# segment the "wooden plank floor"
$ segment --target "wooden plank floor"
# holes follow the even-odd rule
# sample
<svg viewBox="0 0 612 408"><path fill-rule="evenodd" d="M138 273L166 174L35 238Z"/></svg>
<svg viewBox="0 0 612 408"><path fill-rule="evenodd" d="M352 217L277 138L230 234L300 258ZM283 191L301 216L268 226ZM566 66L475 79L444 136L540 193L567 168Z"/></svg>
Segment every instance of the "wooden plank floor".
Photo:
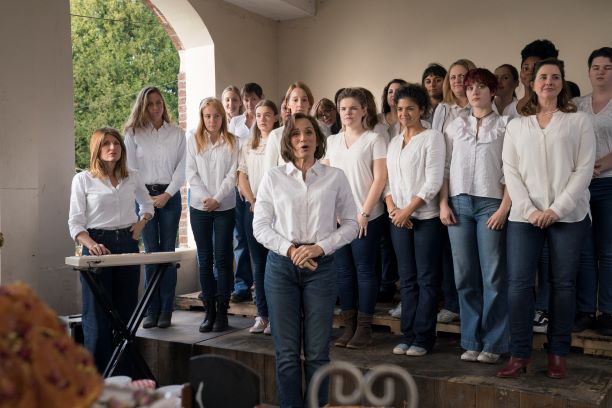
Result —
<svg viewBox="0 0 612 408"><path fill-rule="evenodd" d="M563 380L552 380L545 376L546 356L542 350L534 353L534 373L518 379L498 379L494 375L500 366L461 362L459 358L461 351L457 335L439 333L437 345L431 354L420 358L392 355L391 350L400 337L390 334L388 328L378 327L374 332L374 344L366 349L357 351L332 347L331 354L333 360L349 361L364 370L382 363L397 364L407 369L414 377L420 391L420 407L573 407L599 407L612 406L609 395L612 382L612 360L573 353L568 358L569 376ZM203 313L195 311L175 311L172 326L167 329L140 329L137 334L143 354L162 385L186 382L187 376L187 364L190 356L207 353L221 354L242 361L259 373L262 379L262 390L263 402L276 404L276 397L274 373L274 350L271 336L249 334L247 329L253 322L251 317L230 316L231 331L220 333L199 333L197 329L203 317ZM339 335L340 331L336 329L334 336Z"/></svg>

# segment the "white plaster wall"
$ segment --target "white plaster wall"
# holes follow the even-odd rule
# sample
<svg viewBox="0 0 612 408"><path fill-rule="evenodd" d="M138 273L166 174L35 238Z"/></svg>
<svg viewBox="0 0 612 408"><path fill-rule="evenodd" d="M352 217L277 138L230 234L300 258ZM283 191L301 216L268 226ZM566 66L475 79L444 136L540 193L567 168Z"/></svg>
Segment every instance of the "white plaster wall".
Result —
<svg viewBox="0 0 612 408"><path fill-rule="evenodd" d="M72 75L69 4L68 0L24 0L19 2L7 1L0 2L0 53L3 57L0 66L0 165L0 227L6 238L0 261L0 283L9 283L18 280L28 282L58 313L71 313L78 310L77 274L64 266L64 257L73 254L75 248L67 232L68 201L71 181L74 170L74 153Z"/></svg>
<svg viewBox="0 0 612 408"><path fill-rule="evenodd" d="M420 82L422 72L428 63L435 61L447 66L458 58L470 58L478 65L492 69L504 63L520 66L520 51L526 43L539 38L547 38L553 41L560 50L560 58L566 60L567 78L578 83L585 94L590 88L587 76L586 60L591 51L602 46L609 46L612 38L612 0L577 1L573 0L518 0L497 3L486 0L421 2L400 0L318 0L317 16L279 22L279 44L278 87L280 94L295 80L303 80L312 88L315 98L332 97L338 88L357 85L370 89L378 98L387 81L397 77L410 81Z"/></svg>

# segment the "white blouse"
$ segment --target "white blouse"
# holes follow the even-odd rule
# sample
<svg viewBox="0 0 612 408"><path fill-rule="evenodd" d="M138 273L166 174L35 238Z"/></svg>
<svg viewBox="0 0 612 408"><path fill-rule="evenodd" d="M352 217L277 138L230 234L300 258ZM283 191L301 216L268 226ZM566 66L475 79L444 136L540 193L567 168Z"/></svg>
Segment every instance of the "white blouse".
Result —
<svg viewBox="0 0 612 408"><path fill-rule="evenodd" d="M246 126L246 113L233 117L228 125L229 132L235 135L238 141L239 149L243 148L242 147L249 138L252 131ZM253 123L255 126L255 121Z"/></svg>
<svg viewBox="0 0 612 408"><path fill-rule="evenodd" d="M262 179L265 172L264 165L264 156L267 143L269 137L267 138L261 138L256 149L252 149L250 140L242 146L239 160L238 171L243 173L248 176L249 185L254 195L256 196Z"/></svg>
<svg viewBox="0 0 612 408"><path fill-rule="evenodd" d="M343 170L348 179L353 195L357 211L361 211L366 200L370 189L374 180L374 174L373 172L374 160L385 159L387 147L383 138L373 131L366 130L349 148L347 146L344 132L328 137L327 142L327 149L325 159L329 160L331 166ZM383 201L379 200L370 211L370 221L376 218L384 213Z"/></svg>
<svg viewBox="0 0 612 408"><path fill-rule="evenodd" d="M522 116L518 113L517 108L518 99L514 96L512 101L509 105L505 107L501 115L502 116L506 116L508 117L508 121L517 117ZM492 108L495 113L499 114L497 107L495 103L492 103Z"/></svg>
<svg viewBox="0 0 612 408"><path fill-rule="evenodd" d="M540 128L535 115L518 117L507 124L502 155L506 185L512 202L509 221L526 222L533 211L551 209L560 217L560 222L580 222L589 212L589 193L588 188L592 175L595 158L595 138L592 125L587 115L581 112L573 113L556 112L545 129Z"/></svg>
<svg viewBox="0 0 612 408"><path fill-rule="evenodd" d="M135 212L135 201L140 205L139 215L143 217L144 213L154 214L153 203L145 186L136 171L129 171L129 176L121 181L114 188L108 178L102 179L94 177L89 171L84 171L75 175L72 181L68 224L71 237L75 239L78 234L89 229L98 229L111 230L129 227L138 221L138 217Z"/></svg>
<svg viewBox="0 0 612 408"><path fill-rule="evenodd" d="M445 178L449 180L449 197L465 194L474 196L503 199L504 185L502 159L503 139L508 118L493 112L483 119L477 137L477 119L471 115L458 117L448 126L446 134L446 153Z"/></svg>
<svg viewBox="0 0 612 408"><path fill-rule="evenodd" d="M584 112L590 117L594 129L596 140L596 160L598 160L612 152L612 99L610 99L605 107L601 111L596 114L593 112L592 105L592 95L590 94L582 97L574 98L573 101L577 106L579 111ZM602 173L596 178L612 177L612 168Z"/></svg>
<svg viewBox="0 0 612 408"><path fill-rule="evenodd" d="M431 128L439 131L445 133L447 128L452 121L456 118L460 116L467 116L470 111L470 104L466 105L463 109L456 104L450 104L442 102L438 104L434 112Z"/></svg>
<svg viewBox="0 0 612 408"><path fill-rule="evenodd" d="M216 211L222 211L231 209L235 207L235 196L234 189L236 182L236 176L238 156L238 149L236 145L233 149L221 138L213 145L209 139L205 150L198 153L195 135L195 131L189 131L187 146L186 175L191 189L190 206L204 212L203 200L212 197L221 205Z"/></svg>
<svg viewBox="0 0 612 408"><path fill-rule="evenodd" d="M185 148L186 144L184 131L177 126L164 122L160 129L156 129L151 125L144 129L129 129L125 135L125 141L128 164L130 168L136 170L144 184L169 184L165 191L172 196L179 191L185 180Z"/></svg>
<svg viewBox="0 0 612 408"><path fill-rule="evenodd" d="M294 243L315 243L323 249L325 255L329 255L355 239L358 233L358 225L356 219L357 212L347 178L341 170L317 162L307 171L305 182L302 176L302 172L291 163L276 167L266 173L260 185L254 214L253 227L254 236L263 246L285 257L289 248Z"/></svg>
<svg viewBox="0 0 612 408"><path fill-rule="evenodd" d="M399 134L392 139L388 146L387 155L388 181L385 196L391 195L396 206L400 208L406 207L416 195L424 200L426 204L417 209L411 216L418 219L429 219L439 216L439 209L438 194L443 182L445 159L445 145L443 133L433 129L427 129L412 137L406 146L403 146L403 135Z"/></svg>
<svg viewBox="0 0 612 408"><path fill-rule="evenodd" d="M284 126L280 126L269 133L266 149L264 155L264 172L272 168L285 163L281 155L281 146L282 135L284 130Z"/></svg>

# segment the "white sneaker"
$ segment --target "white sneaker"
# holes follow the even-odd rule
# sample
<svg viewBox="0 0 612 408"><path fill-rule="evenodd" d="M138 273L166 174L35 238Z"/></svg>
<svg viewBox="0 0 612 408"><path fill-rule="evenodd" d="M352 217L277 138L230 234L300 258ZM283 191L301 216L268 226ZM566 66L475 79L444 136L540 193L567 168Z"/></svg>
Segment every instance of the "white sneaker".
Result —
<svg viewBox="0 0 612 408"><path fill-rule="evenodd" d="M268 321L258 316L255 318L255 322L254 324L249 330L249 332L255 334L259 333L263 333L268 326L269 326Z"/></svg>
<svg viewBox="0 0 612 408"><path fill-rule="evenodd" d="M427 354L427 350L425 348L413 345L406 351L406 355L409 356L413 356L418 357L423 356Z"/></svg>
<svg viewBox="0 0 612 408"><path fill-rule="evenodd" d="M401 302L399 302L396 307L393 308L389 310L389 314L393 317L398 319L401 318Z"/></svg>
<svg viewBox="0 0 612 408"><path fill-rule="evenodd" d="M442 323L450 323L454 321L459 321L459 314L448 310L446 309L441 309L439 313L437 315L437 322Z"/></svg>
<svg viewBox="0 0 612 408"><path fill-rule="evenodd" d="M479 360L479 358L480 352L471 350L467 350L462 354L460 358L462 361L471 362L475 362Z"/></svg>
<svg viewBox="0 0 612 408"><path fill-rule="evenodd" d="M266 327L263 331L264 334L266 335L270 335L272 334L271 329L271 324L269 321Z"/></svg>
<svg viewBox="0 0 612 408"><path fill-rule="evenodd" d="M495 364L499 361L500 357L500 354L498 354L487 352L481 352L479 356L478 357L478 361L482 363L491 364Z"/></svg>
<svg viewBox="0 0 612 408"><path fill-rule="evenodd" d="M540 333L547 334L548 318L547 312L539 310L536 310L534 314L533 325L533 331L537 333Z"/></svg>
<svg viewBox="0 0 612 408"><path fill-rule="evenodd" d="M404 343L400 343L393 348L393 354L400 355L405 355L408 350L410 347L409 345Z"/></svg>

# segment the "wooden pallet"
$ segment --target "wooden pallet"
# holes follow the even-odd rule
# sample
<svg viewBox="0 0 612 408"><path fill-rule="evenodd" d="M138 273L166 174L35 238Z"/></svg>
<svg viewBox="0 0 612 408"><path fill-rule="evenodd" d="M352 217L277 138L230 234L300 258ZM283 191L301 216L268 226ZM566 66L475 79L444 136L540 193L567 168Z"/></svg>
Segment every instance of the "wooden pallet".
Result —
<svg viewBox="0 0 612 408"><path fill-rule="evenodd" d="M581 348L584 354L596 356L612 357L612 337L604 336L597 333L591 330L587 330L582 332L572 334L572 347ZM377 326L388 327L392 334L401 334L400 320L392 317L387 312L395 305L388 303L377 304L373 320L373 324ZM199 292L176 296L175 305L176 309L183 310L192 310L203 309L202 301L198 298ZM235 315L249 317L255 317L257 313L255 304L251 302L245 302L243 303L230 303L229 313ZM436 332L453 333L460 334L460 326L458 322L452 323L437 323ZM547 342L546 334L534 333L533 345L534 349L542 350ZM341 327L340 312L339 308L335 308L334 327Z"/></svg>

